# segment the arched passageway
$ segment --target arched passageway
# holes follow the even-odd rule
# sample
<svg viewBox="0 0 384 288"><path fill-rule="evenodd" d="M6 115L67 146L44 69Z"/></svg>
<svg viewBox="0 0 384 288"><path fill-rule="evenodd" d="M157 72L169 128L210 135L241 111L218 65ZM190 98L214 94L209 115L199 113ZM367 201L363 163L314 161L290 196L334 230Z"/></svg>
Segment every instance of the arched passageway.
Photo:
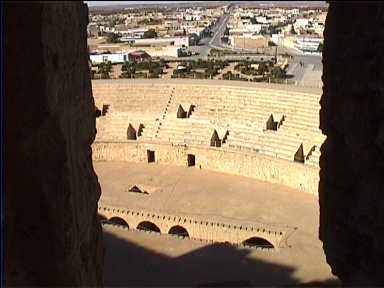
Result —
<svg viewBox="0 0 384 288"><path fill-rule="evenodd" d="M101 214L98 214L98 218L100 222L104 222L108 221L108 218Z"/></svg>
<svg viewBox="0 0 384 288"><path fill-rule="evenodd" d="M119 217L113 217L109 219L109 222L115 224L125 226L129 228L129 226L127 222L121 218Z"/></svg>
<svg viewBox="0 0 384 288"><path fill-rule="evenodd" d="M176 225L178 226L173 226L169 231L168 233L174 235L181 236L185 238L189 238L189 234L187 230L184 227L180 226Z"/></svg>
<svg viewBox="0 0 384 288"><path fill-rule="evenodd" d="M246 246L257 247L268 248L272 249L274 248L273 244L266 240L266 239L258 237L251 237L243 242L242 244Z"/></svg>
<svg viewBox="0 0 384 288"><path fill-rule="evenodd" d="M160 233L161 232L158 226L151 222L147 221L142 221L144 222L139 223L137 227L138 230L151 231Z"/></svg>

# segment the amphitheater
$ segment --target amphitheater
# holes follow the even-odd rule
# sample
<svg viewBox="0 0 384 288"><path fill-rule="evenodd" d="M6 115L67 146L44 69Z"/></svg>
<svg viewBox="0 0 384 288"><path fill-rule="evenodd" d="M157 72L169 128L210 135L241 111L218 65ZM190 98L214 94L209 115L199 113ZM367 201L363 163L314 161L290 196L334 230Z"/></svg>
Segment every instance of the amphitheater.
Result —
<svg viewBox="0 0 384 288"><path fill-rule="evenodd" d="M317 190L319 179L319 149L325 138L319 128L319 116L321 89L308 88L274 84L216 80L96 80L92 82L95 105L99 112L96 121L97 135L92 147L94 164L103 192L99 205L99 215L105 222L104 229L132 240L137 230L152 232L152 238L145 239L153 250L153 237L163 237L159 249L168 241L175 241L164 237L170 234L195 243L229 243L240 249L250 248L255 257L294 267L301 282L333 278L325 261L320 242L317 238L318 216ZM132 236L115 232L122 228ZM178 247L177 242L172 242L173 247Z"/></svg>

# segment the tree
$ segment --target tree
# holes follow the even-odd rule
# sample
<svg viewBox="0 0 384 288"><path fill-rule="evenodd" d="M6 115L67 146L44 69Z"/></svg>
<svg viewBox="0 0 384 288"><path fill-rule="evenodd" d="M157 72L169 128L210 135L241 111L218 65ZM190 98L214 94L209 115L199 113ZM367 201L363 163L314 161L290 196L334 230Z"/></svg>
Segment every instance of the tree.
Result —
<svg viewBox="0 0 384 288"><path fill-rule="evenodd" d="M294 35L298 34L296 33L293 25L292 23L291 28L291 29L290 33Z"/></svg>
<svg viewBox="0 0 384 288"><path fill-rule="evenodd" d="M280 67L278 66L274 68L273 69L271 73L274 78L279 79L283 79L285 78L285 74L286 74L284 70Z"/></svg>
<svg viewBox="0 0 384 288"><path fill-rule="evenodd" d="M155 30L151 29L150 29L146 31L145 31L142 38L146 39L151 38L156 38L157 36L157 34Z"/></svg>
<svg viewBox="0 0 384 288"><path fill-rule="evenodd" d="M258 67L258 72L259 74L264 75L264 73L268 72L268 66L265 64L267 63L261 62Z"/></svg>
<svg viewBox="0 0 384 288"><path fill-rule="evenodd" d="M119 43L120 41L119 42L120 35L118 34L112 33L108 33L107 38L107 42L110 43Z"/></svg>

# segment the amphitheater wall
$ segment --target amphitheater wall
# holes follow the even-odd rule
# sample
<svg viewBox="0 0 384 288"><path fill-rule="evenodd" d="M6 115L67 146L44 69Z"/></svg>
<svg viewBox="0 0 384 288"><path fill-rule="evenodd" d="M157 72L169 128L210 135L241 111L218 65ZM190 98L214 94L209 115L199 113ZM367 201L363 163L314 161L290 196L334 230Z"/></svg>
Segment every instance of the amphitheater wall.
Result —
<svg viewBox="0 0 384 288"><path fill-rule="evenodd" d="M147 150L155 151L155 162L163 164L167 164L181 166L187 166L187 155L191 154L195 155L195 167L220 172L254 178L272 183L283 185L309 193L317 196L317 192L319 179L319 169L307 166L300 163L295 163L280 159L260 155L223 150L223 148L205 147L151 143L139 143L135 141L128 141L126 142L95 142L92 147L94 161L124 161L140 163L141 162L147 162Z"/></svg>
<svg viewBox="0 0 384 288"><path fill-rule="evenodd" d="M145 221L155 224L163 234L168 234L170 229L175 226L180 226L186 229L190 238L219 242L228 242L236 244L240 244L246 240L253 237L257 237L265 239L271 243L276 248L284 247L284 243L286 231L278 229L272 229L262 226L236 225L225 223L214 222L207 219L203 219L199 217L195 217L177 216L168 214L146 211L131 210L122 208L112 207L99 202L99 215L108 219L114 217L118 217L124 220L128 225L130 229L136 230L139 224Z"/></svg>

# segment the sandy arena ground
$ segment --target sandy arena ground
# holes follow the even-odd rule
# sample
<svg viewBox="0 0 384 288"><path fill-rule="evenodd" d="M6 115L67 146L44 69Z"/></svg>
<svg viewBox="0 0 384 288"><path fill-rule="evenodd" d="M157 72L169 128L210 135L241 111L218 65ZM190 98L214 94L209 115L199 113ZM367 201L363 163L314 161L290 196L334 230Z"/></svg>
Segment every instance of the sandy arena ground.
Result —
<svg viewBox="0 0 384 288"><path fill-rule="evenodd" d="M218 287L229 285L233 286L266 285L295 285L317 281L327 281L322 284L333 285L338 282L332 275L329 267L326 262L321 243L318 239L319 213L318 198L280 185L272 184L248 178L192 168L154 164L117 162L93 162L102 188L101 202L113 206L165 212L178 215L202 215L210 220L235 220L242 223L261 223L292 228L292 233L287 240L288 247L272 252L226 246L193 240L123 229L107 225L103 227L106 247L105 270L105 285L142 286L196 286L213 282ZM143 185L149 189L150 195L126 192L134 185Z"/></svg>

